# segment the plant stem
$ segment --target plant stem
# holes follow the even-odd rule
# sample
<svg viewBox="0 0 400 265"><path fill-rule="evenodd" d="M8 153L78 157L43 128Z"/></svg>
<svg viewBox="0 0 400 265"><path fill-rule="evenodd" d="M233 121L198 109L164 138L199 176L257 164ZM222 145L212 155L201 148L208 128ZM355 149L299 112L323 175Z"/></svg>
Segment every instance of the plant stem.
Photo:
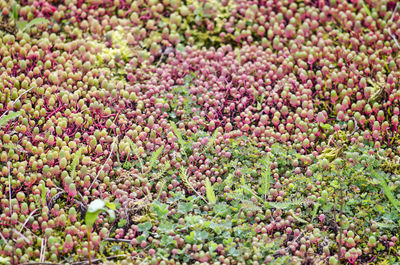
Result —
<svg viewBox="0 0 400 265"><path fill-rule="evenodd" d="M8 164L8 169L9 175L8 173L9 187L9 195L10 219L12 216L12 201L11 203L12 197L12 188L11 179L10 168L10 164ZM15 251L15 247L13 243L12 250L13 254L12 261L12 265L17 264L15 260L16 255ZM14 229L11 229L11 238L13 238Z"/></svg>
<svg viewBox="0 0 400 265"><path fill-rule="evenodd" d="M340 198L340 204L339 221L339 241L338 245L339 251L338 255L339 265L340 265L341 253L341 244L343 232L342 225L343 206L344 205L343 196L343 192L341 188L339 194Z"/></svg>
<svg viewBox="0 0 400 265"><path fill-rule="evenodd" d="M92 265L91 256L91 234L90 229L92 228L88 228L87 230L88 244L88 255L89 265Z"/></svg>

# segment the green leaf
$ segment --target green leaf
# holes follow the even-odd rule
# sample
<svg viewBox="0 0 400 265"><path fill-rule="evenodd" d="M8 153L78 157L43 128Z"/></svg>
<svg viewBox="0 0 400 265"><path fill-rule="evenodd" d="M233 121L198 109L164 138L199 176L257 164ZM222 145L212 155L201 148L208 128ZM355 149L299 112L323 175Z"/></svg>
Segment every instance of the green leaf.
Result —
<svg viewBox="0 0 400 265"><path fill-rule="evenodd" d="M148 236L144 235L139 236L137 239L139 245L142 241L146 240Z"/></svg>
<svg viewBox="0 0 400 265"><path fill-rule="evenodd" d="M18 7L16 1L14 1L13 6L12 13L14 21L17 21L18 19Z"/></svg>
<svg viewBox="0 0 400 265"><path fill-rule="evenodd" d="M248 229L247 229L243 227L236 227L232 230L234 230L234 233L236 237L242 238L246 238L246 234L248 233Z"/></svg>
<svg viewBox="0 0 400 265"><path fill-rule="evenodd" d="M118 223L118 227L121 228L122 228L127 224L127 220L125 219L121 219Z"/></svg>
<svg viewBox="0 0 400 265"><path fill-rule="evenodd" d="M212 241L208 243L209 247L208 245L209 250L211 253L215 251L217 249L218 245L218 244L213 241Z"/></svg>
<svg viewBox="0 0 400 265"><path fill-rule="evenodd" d="M223 233L223 244L225 245L229 245L233 243L233 239L230 235L230 232L229 231L225 231L227 232Z"/></svg>
<svg viewBox="0 0 400 265"><path fill-rule="evenodd" d="M106 206L112 210L116 210L116 207L115 203L111 203L107 201L105 201Z"/></svg>
<svg viewBox="0 0 400 265"><path fill-rule="evenodd" d="M164 235L164 237L163 235L160 241L161 246L167 247L165 246L173 245L174 243L174 238L172 236L168 235Z"/></svg>
<svg viewBox="0 0 400 265"><path fill-rule="evenodd" d="M22 113L21 111L17 112L12 112L12 111L10 112L6 115L0 119L0 127L5 124L14 119L20 116Z"/></svg>
<svg viewBox="0 0 400 265"><path fill-rule="evenodd" d="M42 203L43 207L46 206L46 195L45 182L43 181L41 181L41 193Z"/></svg>
<svg viewBox="0 0 400 265"><path fill-rule="evenodd" d="M177 137L179 145L180 145L182 149L183 148L186 146L186 142L183 140L182 135L179 131L175 123L176 122L170 121L170 126L171 126L174 133Z"/></svg>
<svg viewBox="0 0 400 265"><path fill-rule="evenodd" d="M157 214L158 218L162 219L166 219L169 211L168 209L168 205L167 204L159 203L157 200L154 204L153 202L153 209L156 214Z"/></svg>
<svg viewBox="0 0 400 265"><path fill-rule="evenodd" d="M262 166L263 168L261 174L261 186L258 190L258 191L260 195L264 195L264 198L266 198L268 194L270 188L271 178L271 162L267 156L266 158L262 159Z"/></svg>
<svg viewBox="0 0 400 265"><path fill-rule="evenodd" d="M90 228L94 225L94 224L100 212L104 209L105 205L105 203L104 201L100 199L95 199L97 200L92 201L89 206L85 216L85 222L89 229Z"/></svg>
<svg viewBox="0 0 400 265"><path fill-rule="evenodd" d="M265 204L270 206L271 207L280 209L284 209L289 208L293 206L298 206L303 204L306 202L303 200L296 200L296 201L278 202L265 202Z"/></svg>
<svg viewBox="0 0 400 265"><path fill-rule="evenodd" d="M313 211L311 221L314 220L315 216L316 217L318 210L320 206L320 204L318 203L316 203L315 202Z"/></svg>
<svg viewBox="0 0 400 265"><path fill-rule="evenodd" d="M361 3L364 9L368 15L368 16L372 17L371 11L370 10L367 4L364 4L366 3L362 0L361 1Z"/></svg>
<svg viewBox="0 0 400 265"><path fill-rule="evenodd" d="M82 152L85 148L86 147L81 147L75 154L73 161L71 165L71 177L74 178L76 174L76 168L79 163L79 160L82 154Z"/></svg>
<svg viewBox="0 0 400 265"><path fill-rule="evenodd" d="M132 153L138 158L139 164L142 169L143 167L143 162L139 154L137 145L128 137L127 136L128 141L130 144Z"/></svg>
<svg viewBox="0 0 400 265"><path fill-rule="evenodd" d="M207 144L206 148L201 152L204 153L208 151L214 144L218 134L218 130L215 130L211 138Z"/></svg>
<svg viewBox="0 0 400 265"><path fill-rule="evenodd" d="M177 202L183 199L184 199L184 197L181 192L177 192L175 193L171 191L170 193L172 193L170 194L174 196L167 199L167 203L172 204Z"/></svg>
<svg viewBox="0 0 400 265"><path fill-rule="evenodd" d="M334 128L330 125L328 124L322 124L320 125L322 129L330 131L329 130L333 129Z"/></svg>
<svg viewBox="0 0 400 265"><path fill-rule="evenodd" d="M164 221L159 224L158 229L160 232L168 234L174 232L174 231L176 227L172 222Z"/></svg>
<svg viewBox="0 0 400 265"><path fill-rule="evenodd" d="M150 161L150 169L153 169L154 166L156 161L159 157L164 147L165 146L163 146L159 147L156 151L156 152L153 153L151 158Z"/></svg>
<svg viewBox="0 0 400 265"><path fill-rule="evenodd" d="M199 225L197 224L201 223L205 221L201 216L195 215L186 215L185 218L186 223L187 221L187 225Z"/></svg>
<svg viewBox="0 0 400 265"><path fill-rule="evenodd" d="M306 223L310 223L305 220L299 217L295 214L293 214L292 217L296 219L298 222L308 224Z"/></svg>
<svg viewBox="0 0 400 265"><path fill-rule="evenodd" d="M208 240L209 234L209 233L205 231L201 231L197 230L195 232L195 239L198 241L202 242L206 240L207 238Z"/></svg>
<svg viewBox="0 0 400 265"><path fill-rule="evenodd" d="M213 186L212 186L210 181L208 177L207 176L205 185L206 189L206 195L209 203L211 204L215 204L217 200L213 189Z"/></svg>
<svg viewBox="0 0 400 265"><path fill-rule="evenodd" d="M398 201L392 192L390 188L387 184L383 176L385 174L382 172L374 172L376 173L375 175L379 180L386 196L391 203L398 212L400 213L400 201Z"/></svg>
<svg viewBox="0 0 400 265"><path fill-rule="evenodd" d="M3 265L10 264L10 262L11 258L9 257L0 257L0 265Z"/></svg>
<svg viewBox="0 0 400 265"><path fill-rule="evenodd" d="M34 19L27 24L25 26L22 30L22 32L23 32L29 29L34 26L44 23L48 23L49 21L47 19L43 18L36 18Z"/></svg>
<svg viewBox="0 0 400 265"><path fill-rule="evenodd" d="M196 242L195 236L195 232L193 231L191 231L189 235L185 236L185 241L188 243L192 244Z"/></svg>
<svg viewBox="0 0 400 265"><path fill-rule="evenodd" d="M221 228L219 224L214 222L210 222L209 227L211 229L218 235L221 234L222 230L221 232Z"/></svg>
<svg viewBox="0 0 400 265"><path fill-rule="evenodd" d="M138 225L138 231L140 232L149 231L152 227L152 226L151 222L147 222L139 224Z"/></svg>
<svg viewBox="0 0 400 265"><path fill-rule="evenodd" d="M182 44L178 44L176 48L177 50L184 54L186 52L185 48Z"/></svg>
<svg viewBox="0 0 400 265"><path fill-rule="evenodd" d="M184 79L184 84L185 86L189 84L190 84L190 83L196 76L196 74L192 72L191 73L185 76Z"/></svg>
<svg viewBox="0 0 400 265"><path fill-rule="evenodd" d="M397 227L399 227L395 224L390 224L378 222L375 222L375 223L379 228L392 230L393 229Z"/></svg>
<svg viewBox="0 0 400 265"><path fill-rule="evenodd" d="M117 245L113 245L111 248L111 252L115 252L113 253L120 251L121 250L121 246Z"/></svg>
<svg viewBox="0 0 400 265"><path fill-rule="evenodd" d="M224 217L230 212L229 207L225 202L217 204L213 207L214 211L216 215L216 216L220 216Z"/></svg>
<svg viewBox="0 0 400 265"><path fill-rule="evenodd" d="M228 255L234 257L238 257L240 255L240 251L236 248L232 246L233 247L229 247L228 251Z"/></svg>
<svg viewBox="0 0 400 265"><path fill-rule="evenodd" d="M190 212L194 209L194 206L192 202L180 202L178 205L178 212L184 214L186 214Z"/></svg>
<svg viewBox="0 0 400 265"><path fill-rule="evenodd" d="M101 211L105 211L106 212L110 215L112 219L115 219L115 214L113 210L106 208L107 202L103 200L99 199L96 199L89 204L88 209L85 216L85 222L89 230L94 224L97 218ZM111 206L112 208L112 204L108 204ZM115 203L114 205L114 210L115 208Z"/></svg>
<svg viewBox="0 0 400 265"><path fill-rule="evenodd" d="M240 51L238 48L236 51L237 59L240 66L241 64L241 58Z"/></svg>

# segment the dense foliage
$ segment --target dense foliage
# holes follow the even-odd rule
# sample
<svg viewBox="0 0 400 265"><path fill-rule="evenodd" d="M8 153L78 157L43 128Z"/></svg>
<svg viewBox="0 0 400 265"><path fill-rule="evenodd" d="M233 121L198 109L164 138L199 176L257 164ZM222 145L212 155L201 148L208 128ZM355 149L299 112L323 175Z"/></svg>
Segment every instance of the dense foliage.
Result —
<svg viewBox="0 0 400 265"><path fill-rule="evenodd" d="M399 126L400 104L400 44L400 4L393 0L256 0L51 0L0 0L0 234L0 264L85 264L89 263L122 264L400 264L400 149Z"/></svg>

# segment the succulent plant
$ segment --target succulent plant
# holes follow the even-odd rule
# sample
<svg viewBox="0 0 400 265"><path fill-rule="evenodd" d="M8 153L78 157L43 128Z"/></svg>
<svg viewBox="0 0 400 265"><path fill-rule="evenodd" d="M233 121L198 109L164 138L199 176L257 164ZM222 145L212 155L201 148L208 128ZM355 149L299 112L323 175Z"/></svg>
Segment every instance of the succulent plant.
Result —
<svg viewBox="0 0 400 265"><path fill-rule="evenodd" d="M209 263L222 264L307 263L368 263L378 257L391 263L397 262L398 241L400 152L399 143L399 27L400 15L396 1L279 1L217 0L62 1L24 0L17 2L0 0L1 16L0 35L0 192L2 239L0 254L13 264L50 261L55 263L92 257L93 251L100 257L116 258L129 252L129 259L117 262L139 264ZM92 210L92 202L116 201L115 221ZM96 222L85 222L85 217L96 212Z"/></svg>

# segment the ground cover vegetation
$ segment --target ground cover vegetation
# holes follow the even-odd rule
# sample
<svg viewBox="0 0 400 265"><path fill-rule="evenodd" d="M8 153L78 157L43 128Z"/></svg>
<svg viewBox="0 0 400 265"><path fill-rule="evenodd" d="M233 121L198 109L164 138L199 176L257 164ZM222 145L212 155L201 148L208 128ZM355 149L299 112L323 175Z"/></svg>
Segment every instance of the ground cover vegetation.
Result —
<svg viewBox="0 0 400 265"><path fill-rule="evenodd" d="M111 1L89 0L0 0L0 264L332 264L400 264L400 148L399 125L400 103L400 21L399 2L392 0L116 0Z"/></svg>

